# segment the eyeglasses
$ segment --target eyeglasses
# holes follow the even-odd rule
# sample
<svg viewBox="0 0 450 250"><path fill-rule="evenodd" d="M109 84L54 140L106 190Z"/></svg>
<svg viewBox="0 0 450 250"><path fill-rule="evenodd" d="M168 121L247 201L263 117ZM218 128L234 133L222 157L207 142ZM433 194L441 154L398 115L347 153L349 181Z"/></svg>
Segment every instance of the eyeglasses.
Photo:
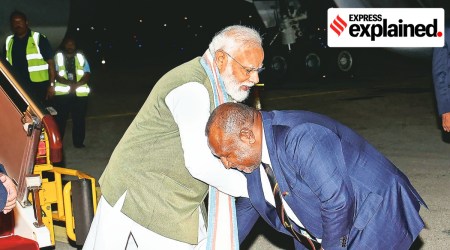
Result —
<svg viewBox="0 0 450 250"><path fill-rule="evenodd" d="M246 67L244 66L240 63L228 53L226 51L222 50L221 51L227 55L239 65L245 70L247 75L249 75L253 72L257 72L258 74L262 72L265 68L263 67L258 68L254 68Z"/></svg>

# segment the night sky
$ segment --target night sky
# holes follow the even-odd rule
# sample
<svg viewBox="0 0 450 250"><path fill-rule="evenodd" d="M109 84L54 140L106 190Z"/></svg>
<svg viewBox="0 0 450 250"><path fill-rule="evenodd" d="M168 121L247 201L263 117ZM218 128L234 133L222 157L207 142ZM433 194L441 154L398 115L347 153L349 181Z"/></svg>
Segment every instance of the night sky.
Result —
<svg viewBox="0 0 450 250"><path fill-rule="evenodd" d="M92 67L101 66L102 60L106 60L106 65L112 66L117 65L121 67L126 66L134 67L152 62L172 67L203 54L214 34L227 25L240 24L251 26L259 30L264 39L264 45L267 46L277 32L277 28L267 29L264 25L254 5L244 0L230 0L156 1L130 0L124 1L94 0L71 1L71 16L67 33L78 40L78 47L84 51ZM291 57L297 59L304 58L304 54L311 52L321 53L330 59L323 57L322 64L335 64L337 51L332 53L317 51L326 47L326 41L320 38L326 37L325 33L327 14L327 8L335 7L334 0L301 0L302 8L308 11L308 19L301 22L305 29L302 39L297 39L296 45L298 53ZM355 66L366 71L371 70L373 75L388 62L392 62L394 70L399 65L410 68L405 62L413 62L407 59L397 63L392 59L403 59L394 53L388 60L384 56L387 50L379 49L354 49L355 61ZM296 60L297 65L290 63L291 67L302 67L303 60ZM273 56L265 46L266 58ZM279 38L274 44L281 44Z"/></svg>
<svg viewBox="0 0 450 250"><path fill-rule="evenodd" d="M106 59L112 64L121 62L125 57L131 61L152 60L159 60L176 64L203 53L215 32L228 25L235 24L243 24L252 26L264 32L264 26L253 4L240 0L220 1L211 0L181 1L160 1L156 4L152 1L144 1L132 0L117 2L102 0L96 0L89 9L72 2L71 20L67 33L79 40L79 46L91 59L95 63L100 63L101 59Z"/></svg>

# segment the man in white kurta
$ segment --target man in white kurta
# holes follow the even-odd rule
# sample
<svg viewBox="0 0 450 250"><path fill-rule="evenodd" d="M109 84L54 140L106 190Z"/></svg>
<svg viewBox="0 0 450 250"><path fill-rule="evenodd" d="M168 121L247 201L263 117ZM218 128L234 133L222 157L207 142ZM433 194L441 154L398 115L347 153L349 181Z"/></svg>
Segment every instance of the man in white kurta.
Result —
<svg viewBox="0 0 450 250"><path fill-rule="evenodd" d="M261 67L264 55L259 34L255 30L238 25L229 27L218 33L203 56L194 59L173 69L161 78L152 90L148 98L115 149L108 164L99 182L102 189L102 196L88 236L83 249L206 249L206 236L205 223L200 208L210 185L229 195L248 197L245 177L237 171L225 169L218 159L211 155L204 132L206 122L218 98L224 98L233 101L243 101L248 95L251 87L259 81L258 73Z"/></svg>

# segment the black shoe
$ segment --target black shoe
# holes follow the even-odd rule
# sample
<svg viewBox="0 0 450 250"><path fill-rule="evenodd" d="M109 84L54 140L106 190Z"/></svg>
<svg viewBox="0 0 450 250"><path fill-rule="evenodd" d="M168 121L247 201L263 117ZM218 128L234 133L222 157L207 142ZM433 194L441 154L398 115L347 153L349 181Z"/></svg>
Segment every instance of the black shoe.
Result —
<svg viewBox="0 0 450 250"><path fill-rule="evenodd" d="M85 148L85 145L83 144L79 145L74 145L75 148Z"/></svg>
<svg viewBox="0 0 450 250"><path fill-rule="evenodd" d="M450 133L446 132L442 130L441 131L441 138L443 142L449 144L450 142Z"/></svg>

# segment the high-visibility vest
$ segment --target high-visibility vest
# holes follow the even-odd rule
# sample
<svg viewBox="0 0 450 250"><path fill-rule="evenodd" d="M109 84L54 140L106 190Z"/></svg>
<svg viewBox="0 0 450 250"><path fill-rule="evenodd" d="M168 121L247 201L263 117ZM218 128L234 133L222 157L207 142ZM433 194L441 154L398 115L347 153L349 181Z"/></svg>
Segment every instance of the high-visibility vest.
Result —
<svg viewBox="0 0 450 250"><path fill-rule="evenodd" d="M80 53L76 53L75 59L75 63L76 79L78 81L83 77L85 73L83 69L85 62L85 57ZM59 52L55 55L56 59L56 62L59 68L58 75L68 80L68 76L64 61L64 57L63 53ZM55 95L65 95L69 94L70 90L70 85L69 85L55 81ZM89 95L90 89L87 82L76 89L76 96L80 97L84 97Z"/></svg>
<svg viewBox="0 0 450 250"><path fill-rule="evenodd" d="M31 31L31 36L28 38L26 50L26 57L28 64L28 70L30 78L32 82L41 82L49 80L49 75L48 70L49 64L44 60L40 51L39 44L40 33ZM13 37L15 35L11 35L6 38L6 58L11 65L13 65L12 54L12 48L14 40Z"/></svg>

